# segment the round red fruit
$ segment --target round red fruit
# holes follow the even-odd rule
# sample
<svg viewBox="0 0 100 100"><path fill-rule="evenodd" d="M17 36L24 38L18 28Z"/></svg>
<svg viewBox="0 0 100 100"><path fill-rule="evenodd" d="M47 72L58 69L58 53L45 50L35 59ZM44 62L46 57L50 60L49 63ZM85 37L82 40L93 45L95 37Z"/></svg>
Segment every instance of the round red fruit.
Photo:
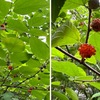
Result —
<svg viewBox="0 0 100 100"><path fill-rule="evenodd" d="M100 32L100 19L98 18L97 18L93 20L91 24L92 29L97 32Z"/></svg>
<svg viewBox="0 0 100 100"><path fill-rule="evenodd" d="M8 69L11 70L14 68L12 66L8 66Z"/></svg>
<svg viewBox="0 0 100 100"><path fill-rule="evenodd" d="M79 53L83 59L85 58L89 58L93 55L95 55L96 51L94 47L89 44L85 44L87 43L80 45L79 50L78 48Z"/></svg>

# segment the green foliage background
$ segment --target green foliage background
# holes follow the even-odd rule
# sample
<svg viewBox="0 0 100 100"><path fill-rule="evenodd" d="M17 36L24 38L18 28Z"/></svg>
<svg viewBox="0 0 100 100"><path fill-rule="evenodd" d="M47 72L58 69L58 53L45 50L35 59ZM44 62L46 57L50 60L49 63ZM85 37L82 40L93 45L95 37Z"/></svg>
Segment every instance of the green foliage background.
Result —
<svg viewBox="0 0 100 100"><path fill-rule="evenodd" d="M49 57L50 59L49 50L49 35L50 37L49 30L49 18L50 20L49 13L49 8L50 10L49 4L49 0L14 0L8 1L4 0L0 0L0 25L7 23L6 28L6 30L0 30L0 100L49 100ZM9 70L8 66L12 66L14 68L11 70ZM30 94L29 90L30 88L34 88L33 89Z"/></svg>
<svg viewBox="0 0 100 100"><path fill-rule="evenodd" d="M87 8L84 6L88 6L88 0L59 0L55 0L55 4L53 0L52 1L52 100L98 100L100 99L99 95L100 97L100 82L98 81L93 81L99 79L99 76L92 72L83 65L76 61L72 58L69 57L60 51L56 48L54 47L61 46L59 47L67 52L80 60L81 58L79 54L78 49L80 44L85 43L86 36L88 27L88 20L89 12ZM96 55L91 57L91 58L86 59L85 62L93 68L100 72L100 56L99 51L100 47L99 44L100 36L100 32L94 32L93 29L90 33L89 38L89 44L93 45L96 49ZM92 11L91 21L95 18L100 18L100 8L93 10Z"/></svg>

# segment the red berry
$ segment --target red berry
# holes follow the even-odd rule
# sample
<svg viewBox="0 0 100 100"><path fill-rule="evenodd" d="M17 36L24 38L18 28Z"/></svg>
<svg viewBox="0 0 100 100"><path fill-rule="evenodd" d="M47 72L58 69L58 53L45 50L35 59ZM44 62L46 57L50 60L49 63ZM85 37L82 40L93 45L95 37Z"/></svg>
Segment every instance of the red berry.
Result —
<svg viewBox="0 0 100 100"><path fill-rule="evenodd" d="M6 29L5 24L2 24L1 26L1 30L5 30Z"/></svg>
<svg viewBox="0 0 100 100"><path fill-rule="evenodd" d="M93 20L91 24L92 29L97 32L99 32L100 30L100 19L98 18L97 18Z"/></svg>
<svg viewBox="0 0 100 100"><path fill-rule="evenodd" d="M80 21L79 26L82 26L86 23L82 22L81 22Z"/></svg>
<svg viewBox="0 0 100 100"><path fill-rule="evenodd" d="M8 66L8 69L11 70L14 68L12 66Z"/></svg>
<svg viewBox="0 0 100 100"><path fill-rule="evenodd" d="M80 45L79 49L78 49L80 54L82 58L90 58L93 54L94 56L96 51L94 47L89 44L85 44L87 43Z"/></svg>
<svg viewBox="0 0 100 100"><path fill-rule="evenodd" d="M32 90L29 89L28 91L30 94Z"/></svg>
<svg viewBox="0 0 100 100"><path fill-rule="evenodd" d="M33 87L28 88L31 90L33 90Z"/></svg>
<svg viewBox="0 0 100 100"><path fill-rule="evenodd" d="M33 87L30 87L28 90L28 91L30 94L33 89Z"/></svg>

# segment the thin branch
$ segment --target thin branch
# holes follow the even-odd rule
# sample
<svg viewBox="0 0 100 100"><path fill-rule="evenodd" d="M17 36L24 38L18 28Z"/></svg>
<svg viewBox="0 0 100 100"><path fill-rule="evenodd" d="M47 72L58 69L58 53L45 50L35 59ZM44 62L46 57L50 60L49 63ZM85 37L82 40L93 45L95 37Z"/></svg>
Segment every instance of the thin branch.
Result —
<svg viewBox="0 0 100 100"><path fill-rule="evenodd" d="M99 72L87 64L88 63L83 62L77 58L75 57L71 54L64 50L60 47L54 47L66 55L75 60L86 67L93 72L99 76L100 76L100 72Z"/></svg>
<svg viewBox="0 0 100 100"><path fill-rule="evenodd" d="M38 73L40 73L42 69L41 70L41 66L40 69L33 75L29 77L28 77L24 80L16 85L14 86L17 87L28 80L35 77ZM49 62L49 60L47 60L46 63L45 63L42 65L43 69L45 65L46 66Z"/></svg>
<svg viewBox="0 0 100 100"><path fill-rule="evenodd" d="M76 80L74 81L84 82L82 83L87 82L100 82L100 79L97 79L93 80Z"/></svg>
<svg viewBox="0 0 100 100"><path fill-rule="evenodd" d="M41 70L40 68L35 74L27 78L21 82L14 86L15 87L17 87L28 80L36 76L36 74L37 74L42 71Z"/></svg>
<svg viewBox="0 0 100 100"><path fill-rule="evenodd" d="M91 19L92 10L88 8L89 12L88 25L88 27L86 39L85 43L88 43L89 35L90 31L91 31L90 27L90 23Z"/></svg>
<svg viewBox="0 0 100 100"><path fill-rule="evenodd" d="M1 85L2 87L4 83L5 83L11 72L10 70L8 74L3 81L3 83Z"/></svg>

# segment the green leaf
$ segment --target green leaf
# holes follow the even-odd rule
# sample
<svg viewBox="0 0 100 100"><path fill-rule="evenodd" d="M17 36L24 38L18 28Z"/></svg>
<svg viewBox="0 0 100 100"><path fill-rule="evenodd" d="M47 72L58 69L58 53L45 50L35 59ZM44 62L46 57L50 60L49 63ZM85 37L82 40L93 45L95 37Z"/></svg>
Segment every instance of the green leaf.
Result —
<svg viewBox="0 0 100 100"><path fill-rule="evenodd" d="M69 76L86 76L86 74L84 70L73 63L66 61L67 62L63 61L59 61L61 62L56 61L52 61L52 69L55 71L63 73Z"/></svg>
<svg viewBox="0 0 100 100"><path fill-rule="evenodd" d="M48 92L44 99L45 100L50 100L50 92Z"/></svg>
<svg viewBox="0 0 100 100"><path fill-rule="evenodd" d="M8 22L8 27L12 30L14 30L20 33L25 32L29 31L28 30L28 29L23 22L19 20L9 19Z"/></svg>
<svg viewBox="0 0 100 100"><path fill-rule="evenodd" d="M0 59L0 66L6 66L7 64L4 60Z"/></svg>
<svg viewBox="0 0 100 100"><path fill-rule="evenodd" d="M41 83L47 85L51 84L50 83L49 80L50 82L49 77L50 79L49 73L50 72L46 73L40 73L38 74L40 78Z"/></svg>
<svg viewBox="0 0 100 100"><path fill-rule="evenodd" d="M25 45L24 45L23 41L19 40L21 39L10 37L6 37L8 38L4 38L2 41L2 42L5 46L10 52L21 52L25 49Z"/></svg>
<svg viewBox="0 0 100 100"><path fill-rule="evenodd" d="M51 83L52 85L56 86L60 86L61 82L59 81L55 81Z"/></svg>
<svg viewBox="0 0 100 100"><path fill-rule="evenodd" d="M52 95L55 96L61 100L69 100L68 97L61 93L60 92L52 91Z"/></svg>
<svg viewBox="0 0 100 100"><path fill-rule="evenodd" d="M6 53L0 46L0 58L5 58L6 57Z"/></svg>
<svg viewBox="0 0 100 100"><path fill-rule="evenodd" d="M32 29L28 32L33 36L46 36L47 35L46 32L42 31L43 30L35 29L36 28Z"/></svg>
<svg viewBox="0 0 100 100"><path fill-rule="evenodd" d="M70 88L66 88L66 91L71 99L74 100L79 100L77 94Z"/></svg>
<svg viewBox="0 0 100 100"><path fill-rule="evenodd" d="M29 25L32 26L37 27L45 24L43 23L46 23L46 17L42 17L44 16L40 13L35 13L37 14L34 14L32 18L28 20Z"/></svg>
<svg viewBox="0 0 100 100"><path fill-rule="evenodd" d="M55 48L52 48L52 57L58 56L56 57L64 58L64 54Z"/></svg>
<svg viewBox="0 0 100 100"><path fill-rule="evenodd" d="M93 80L94 77L92 76L79 76L75 78L75 80L80 81L89 81Z"/></svg>
<svg viewBox="0 0 100 100"><path fill-rule="evenodd" d="M76 43L79 42L80 38L80 34L76 27L70 22L68 21L66 21L62 26L58 28L56 32L53 34L52 39L52 45L53 47L58 46L70 44L68 45L72 44L71 45Z"/></svg>
<svg viewBox="0 0 100 100"><path fill-rule="evenodd" d="M11 100L11 99L14 95L14 94L10 92L7 92L3 94L2 97L3 100Z"/></svg>
<svg viewBox="0 0 100 100"><path fill-rule="evenodd" d="M100 90L100 82L90 82L89 84L94 87Z"/></svg>
<svg viewBox="0 0 100 100"><path fill-rule="evenodd" d="M40 100L41 100L45 97L46 93L45 91L37 90L33 90L32 93L32 95L39 99Z"/></svg>
<svg viewBox="0 0 100 100"><path fill-rule="evenodd" d="M95 98L100 97L100 92L93 94L93 97L92 95L91 99Z"/></svg>
<svg viewBox="0 0 100 100"><path fill-rule="evenodd" d="M67 0L63 6L61 10L64 11L66 9L73 9L83 5L86 3L87 3L88 0Z"/></svg>
<svg viewBox="0 0 100 100"><path fill-rule="evenodd" d="M40 9L41 8L45 7L49 5L48 2L49 1L44 0L40 1L42 0L17 0L15 3L14 12L20 14L24 14L22 15L27 14L28 14L35 11Z"/></svg>
<svg viewBox="0 0 100 100"><path fill-rule="evenodd" d="M31 49L33 53L33 55L34 53L36 57L43 59L48 59L49 57L49 47L46 45L47 44L43 42L39 39L35 37L31 37L30 39L30 43Z"/></svg>
<svg viewBox="0 0 100 100"><path fill-rule="evenodd" d="M89 39L89 43L95 47L96 51L96 55L95 56L97 60L100 60L100 55L99 57L100 53L100 34L99 34L95 32L91 32L92 35L91 35Z"/></svg>
<svg viewBox="0 0 100 100"><path fill-rule="evenodd" d="M52 18L52 22L56 22L55 21L59 14L60 10L63 6L63 5L66 0L51 0L52 9L51 10L52 16L51 16Z"/></svg>
<svg viewBox="0 0 100 100"><path fill-rule="evenodd" d="M40 69L41 63L37 60L35 60L31 58L26 64L27 65L22 65L19 69L21 73L28 75L30 75L34 74Z"/></svg>
<svg viewBox="0 0 100 100"><path fill-rule="evenodd" d="M16 53L15 51L14 53L10 55L11 59L12 62L17 64L19 62L24 63L29 60L32 56L33 55L26 53L28 52L18 52Z"/></svg>
<svg viewBox="0 0 100 100"><path fill-rule="evenodd" d="M0 0L0 19L3 19L8 13L11 5L10 2L6 2L5 0Z"/></svg>

